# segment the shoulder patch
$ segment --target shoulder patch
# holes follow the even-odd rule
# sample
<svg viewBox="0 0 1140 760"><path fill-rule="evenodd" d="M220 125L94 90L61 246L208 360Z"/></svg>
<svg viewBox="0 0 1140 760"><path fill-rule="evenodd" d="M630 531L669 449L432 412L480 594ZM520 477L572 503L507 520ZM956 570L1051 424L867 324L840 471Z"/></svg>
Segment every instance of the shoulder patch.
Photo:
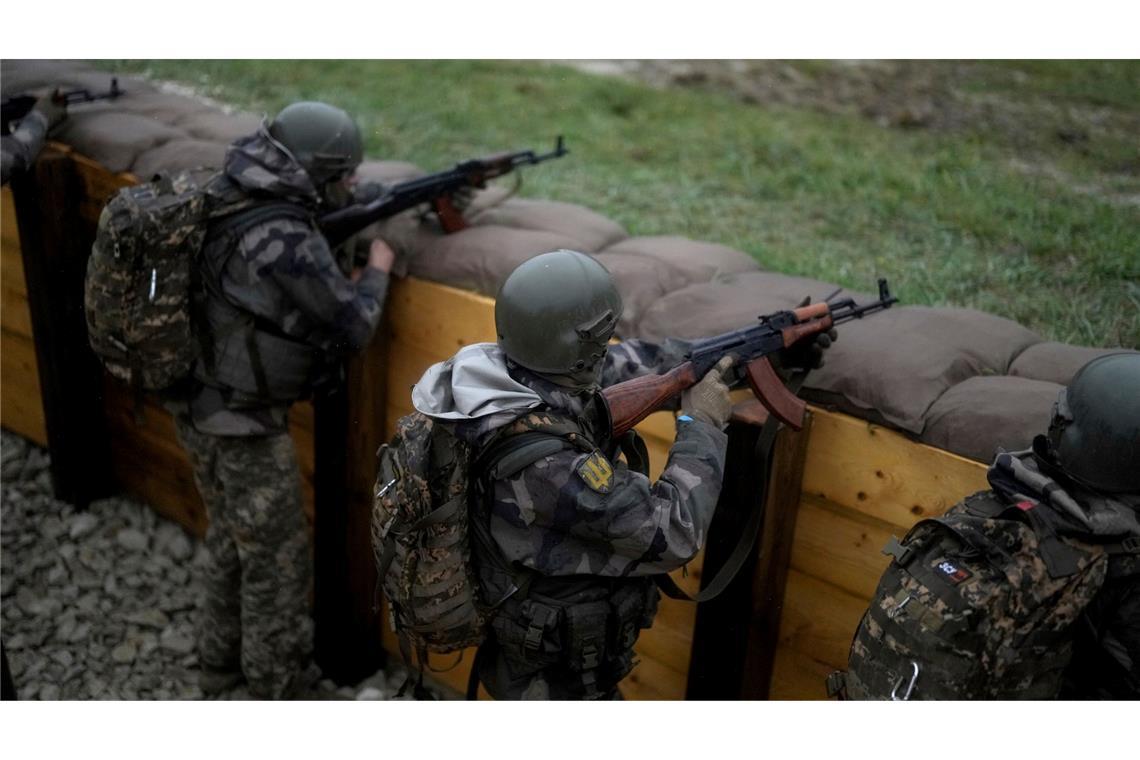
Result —
<svg viewBox="0 0 1140 760"><path fill-rule="evenodd" d="M613 485L614 473L612 465L600 451L595 451L581 459L576 468L576 472L590 489L603 494L609 493Z"/></svg>

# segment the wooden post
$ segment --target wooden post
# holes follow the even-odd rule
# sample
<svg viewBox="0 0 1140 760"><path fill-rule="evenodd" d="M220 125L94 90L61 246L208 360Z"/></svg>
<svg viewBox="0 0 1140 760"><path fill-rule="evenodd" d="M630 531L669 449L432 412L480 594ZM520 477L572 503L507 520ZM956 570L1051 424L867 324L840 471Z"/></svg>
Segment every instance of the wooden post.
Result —
<svg viewBox="0 0 1140 760"><path fill-rule="evenodd" d="M785 427L779 434L773 457L763 524L759 545L759 555L751 581L751 612L739 696L744 699L768 699L779 633L780 620L801 492L801 486L813 418L809 411L805 415L803 429L797 432Z"/></svg>
<svg viewBox="0 0 1140 760"><path fill-rule="evenodd" d="M709 532L702 575L704 581L713 578L735 547L753 509L764 509L760 536L740 571L719 597L699 605L694 630L686 699L766 699L777 639L779 615L804 462L810 424L809 414L800 433L785 427L778 432L772 452L761 446L761 425L766 416L749 406L730 423L724 487Z"/></svg>
<svg viewBox="0 0 1140 760"><path fill-rule="evenodd" d="M371 543L372 488L375 476L375 452L384 438L385 377L386 331L382 325L369 349L348 361L345 385L332 395L315 402L314 444L315 536L315 617L317 662L327 676L341 683L355 682L371 674L382 665L385 655L381 643L376 594L376 575Z"/></svg>
<svg viewBox="0 0 1140 760"><path fill-rule="evenodd" d="M73 159L66 150L49 144L29 171L13 178L12 183L37 360L55 497L81 507L114 491L102 396L102 368L88 344L84 306L84 283L86 263L94 237L94 227L81 216L79 199L83 192Z"/></svg>

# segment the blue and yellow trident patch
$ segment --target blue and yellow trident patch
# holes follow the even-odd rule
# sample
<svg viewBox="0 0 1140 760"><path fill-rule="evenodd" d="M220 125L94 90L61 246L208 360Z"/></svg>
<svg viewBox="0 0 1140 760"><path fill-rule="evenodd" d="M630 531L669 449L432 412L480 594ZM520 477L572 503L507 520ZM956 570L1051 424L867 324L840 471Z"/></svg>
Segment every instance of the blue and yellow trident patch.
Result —
<svg viewBox="0 0 1140 760"><path fill-rule="evenodd" d="M609 493L613 485L614 473L612 465L600 452L596 450L581 461L576 470L578 474L590 489L603 494Z"/></svg>

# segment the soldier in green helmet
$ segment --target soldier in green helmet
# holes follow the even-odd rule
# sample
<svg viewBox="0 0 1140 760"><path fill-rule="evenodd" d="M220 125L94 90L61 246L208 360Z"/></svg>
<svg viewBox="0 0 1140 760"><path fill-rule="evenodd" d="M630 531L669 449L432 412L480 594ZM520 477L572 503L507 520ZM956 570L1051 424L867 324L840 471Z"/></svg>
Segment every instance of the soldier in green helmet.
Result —
<svg viewBox="0 0 1140 760"><path fill-rule="evenodd" d="M495 311L498 342L471 345L428 370L412 390L413 406L479 452L506 429L571 431L575 445L552 452L523 448L495 461L483 483L485 497L472 502L473 559L484 603L495 608L474 669L495 699L619 699L618 682L634 668L633 647L641 630L652 625L659 598L653 577L683 566L701 549L721 489L731 405L724 376L733 361L728 356L681 398L676 439L660 478L650 481L633 435L614 440L598 404L600 388L644 374L663 372L679 363L685 346L679 340L656 344L635 340L609 345L622 312L622 301L610 273L596 260L579 252L561 250L534 257L514 270L499 290Z"/></svg>
<svg viewBox="0 0 1140 760"><path fill-rule="evenodd" d="M920 523L907 537L883 550L894 557L855 636L846 674L834 674L829 685L836 693L860 699L1140 699L1140 353L1110 353L1086 363L1058 395L1047 433L1035 437L1029 450L998 453L987 475L992 489L969 496L941 517Z"/></svg>
<svg viewBox="0 0 1140 760"><path fill-rule="evenodd" d="M301 502L301 478L287 422L290 404L339 381L340 359L367 346L377 328L394 254L383 241L372 242L366 267L353 271L347 252L331 250L313 221L317 215L353 200L352 174L363 158L360 132L348 113L319 101L290 104L251 135L238 139L227 150L223 170L209 185L226 203L251 201L248 209L211 225L200 259L201 288L194 295L201 351L184 397L173 405L179 439L193 463L196 483L211 518L206 538L209 561L203 573L204 598L198 619L198 645L203 691L215 694L245 680L254 696L273 699L295 696L309 686L317 674L311 665L312 627L308 604L312 573L308 532Z"/></svg>

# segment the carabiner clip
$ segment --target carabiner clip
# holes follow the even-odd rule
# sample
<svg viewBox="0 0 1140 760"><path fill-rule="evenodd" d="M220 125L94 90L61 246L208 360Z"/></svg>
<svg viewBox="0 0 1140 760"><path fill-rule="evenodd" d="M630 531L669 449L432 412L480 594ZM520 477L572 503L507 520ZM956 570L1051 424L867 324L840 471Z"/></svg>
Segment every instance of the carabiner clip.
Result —
<svg viewBox="0 0 1140 760"><path fill-rule="evenodd" d="M912 693L920 671L919 665L916 661L912 661L913 673L911 677L905 693L901 698L896 695L906 675L899 677L895 684L890 696L891 701L909 701L910 697Z"/></svg>

